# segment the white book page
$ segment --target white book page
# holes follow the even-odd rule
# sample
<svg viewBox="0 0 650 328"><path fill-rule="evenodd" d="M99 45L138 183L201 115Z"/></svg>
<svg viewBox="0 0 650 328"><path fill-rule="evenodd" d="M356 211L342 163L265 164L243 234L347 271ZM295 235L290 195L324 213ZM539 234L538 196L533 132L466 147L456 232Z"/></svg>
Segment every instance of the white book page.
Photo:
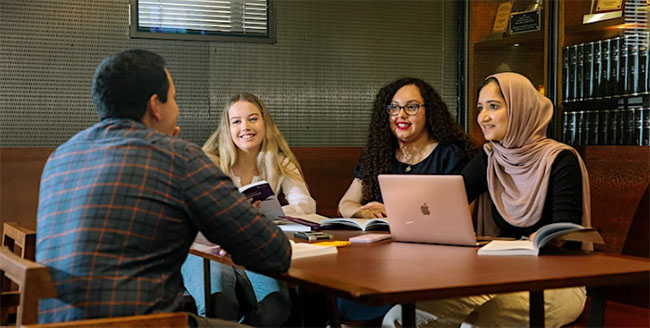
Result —
<svg viewBox="0 0 650 328"><path fill-rule="evenodd" d="M478 255L538 255L539 250L534 247L532 241L526 240L505 241L501 240L495 240L482 247L478 251Z"/></svg>

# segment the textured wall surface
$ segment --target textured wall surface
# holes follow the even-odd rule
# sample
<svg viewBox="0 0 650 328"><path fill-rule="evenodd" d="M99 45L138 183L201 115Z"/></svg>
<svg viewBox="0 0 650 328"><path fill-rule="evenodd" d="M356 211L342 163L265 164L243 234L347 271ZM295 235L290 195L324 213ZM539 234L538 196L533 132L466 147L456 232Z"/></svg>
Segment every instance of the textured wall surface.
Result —
<svg viewBox="0 0 650 328"><path fill-rule="evenodd" d="M378 88L399 77L414 76L425 79L441 92L455 115L456 77L457 2L448 0L397 1L393 0L276 0L277 44L129 39L128 0L0 0L0 147L55 147L97 120L90 95L90 86L94 68L107 55L124 48L141 48L154 51L165 57L176 85L181 112L179 123L184 138L202 144L215 128L225 102L235 92L248 91L258 94L267 104L291 146L360 146L364 144L371 105Z"/></svg>

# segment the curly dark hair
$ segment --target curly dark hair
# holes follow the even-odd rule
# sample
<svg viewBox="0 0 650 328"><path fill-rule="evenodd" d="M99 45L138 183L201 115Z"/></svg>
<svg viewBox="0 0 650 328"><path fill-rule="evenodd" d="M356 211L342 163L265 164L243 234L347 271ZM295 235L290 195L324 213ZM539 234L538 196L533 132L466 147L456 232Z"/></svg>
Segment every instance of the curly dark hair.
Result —
<svg viewBox="0 0 650 328"><path fill-rule="evenodd" d="M398 144L397 138L390 129L389 118L386 107L391 101L397 91L405 85L415 85L419 90L425 104L426 126L428 133L433 139L442 144L456 144L467 152L468 156L472 156L475 152L475 148L469 138L456 123L442 99L435 89L423 80L416 78L402 78L391 83L379 90L374 102L372 115L368 131L367 143L361 155L361 160L362 204L375 200L380 193L377 175L394 173L392 164Z"/></svg>

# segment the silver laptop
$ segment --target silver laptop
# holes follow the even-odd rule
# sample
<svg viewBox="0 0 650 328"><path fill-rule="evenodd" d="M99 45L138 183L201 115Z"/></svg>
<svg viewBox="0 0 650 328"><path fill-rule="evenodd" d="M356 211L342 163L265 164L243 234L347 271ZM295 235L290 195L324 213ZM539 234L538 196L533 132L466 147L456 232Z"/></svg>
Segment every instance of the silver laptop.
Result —
<svg viewBox="0 0 650 328"><path fill-rule="evenodd" d="M458 175L378 175L380 188L386 210L391 233L396 241L429 243L474 246L478 246L485 243L477 243L462 176Z"/></svg>

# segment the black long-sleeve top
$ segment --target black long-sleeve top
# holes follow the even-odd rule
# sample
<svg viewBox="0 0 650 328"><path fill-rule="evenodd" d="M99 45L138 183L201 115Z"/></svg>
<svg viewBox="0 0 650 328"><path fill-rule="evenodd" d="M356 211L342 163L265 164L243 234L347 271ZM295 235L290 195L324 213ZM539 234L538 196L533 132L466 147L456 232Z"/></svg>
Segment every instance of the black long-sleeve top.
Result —
<svg viewBox="0 0 650 328"><path fill-rule="evenodd" d="M545 225L556 222L569 222L581 224L582 214L582 177L579 163L575 155L570 150L564 150L559 153L552 164L546 198L541 219L535 224L529 227L517 227L506 222L497 210L492 200L491 203L491 212L493 220L501 230L501 236L518 238L529 235ZM469 202L471 202L484 192L488 191L487 176L487 154L481 150L469 163L461 173L463 177Z"/></svg>

